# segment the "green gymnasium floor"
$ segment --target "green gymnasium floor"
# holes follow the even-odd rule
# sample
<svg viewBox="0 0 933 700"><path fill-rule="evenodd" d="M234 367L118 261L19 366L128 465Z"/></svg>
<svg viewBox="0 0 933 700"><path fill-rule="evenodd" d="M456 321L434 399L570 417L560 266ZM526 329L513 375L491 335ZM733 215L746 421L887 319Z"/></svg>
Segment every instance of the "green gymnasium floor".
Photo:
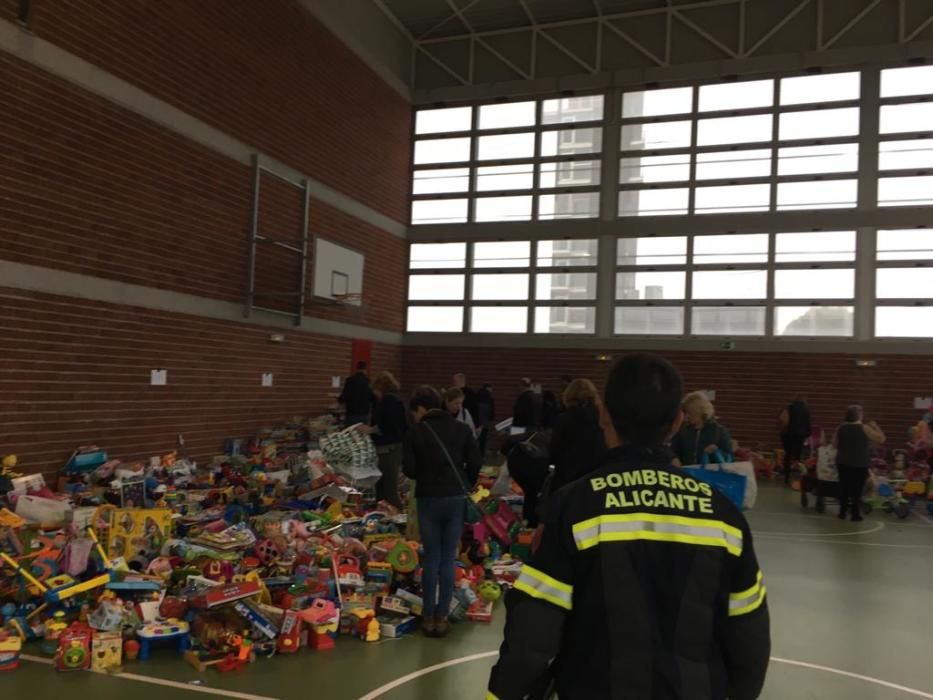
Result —
<svg viewBox="0 0 933 700"><path fill-rule="evenodd" d="M903 521L878 513L859 524L841 522L829 514L801 513L796 494L777 486L767 486L750 518L770 595L774 658L763 698L770 700L904 700L933 697L933 663L930 656L933 634L933 521L915 516ZM150 662L133 664L119 677L87 673L57 674L45 659L22 662L20 669L0 677L2 697L31 698L71 697L83 700L161 700L170 692L175 699L216 697L349 700L459 700L482 698L487 675L499 643L503 614L501 607L493 625L462 624L445 640L426 639L419 635L371 645L348 639L339 640L336 649L325 653L306 652L256 663L245 671L224 676L212 670L198 674L167 650L157 650Z"/></svg>

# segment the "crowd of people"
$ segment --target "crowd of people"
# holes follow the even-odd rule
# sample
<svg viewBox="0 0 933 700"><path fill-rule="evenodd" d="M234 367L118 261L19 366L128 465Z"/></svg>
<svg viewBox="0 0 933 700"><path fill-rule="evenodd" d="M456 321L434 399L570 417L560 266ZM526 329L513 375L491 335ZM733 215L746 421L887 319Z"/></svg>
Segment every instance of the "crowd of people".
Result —
<svg viewBox="0 0 933 700"><path fill-rule="evenodd" d="M532 556L507 599L508 618L500 658L491 675L488 699L543 698L556 687L562 698L617 698L622 687L634 697L685 697L685 688L701 689L696 698L757 698L764 681L770 644L766 590L745 518L728 499L682 472L678 467L731 459L738 447L705 392L683 394L680 376L672 365L653 355L631 355L615 363L601 395L591 380L565 378L562 393L543 391L528 378L521 380L508 429L495 432L496 403L490 383L473 390L463 373L456 373L445 390L423 385L414 390L406 407L393 374L383 371L370 383L364 362L347 380L340 398L349 423L371 434L380 459L377 497L401 509L400 472L410 479L423 552L424 630L429 637L447 635L459 540L473 504L469 497L495 434L510 475L524 493L523 519L536 530ZM877 423L865 420L860 406L850 406L833 437L840 477L840 517L861 520L859 506L871 458L871 445L886 440ZM780 410L778 417L786 477L802 457L813 428L806 399L801 394Z"/></svg>

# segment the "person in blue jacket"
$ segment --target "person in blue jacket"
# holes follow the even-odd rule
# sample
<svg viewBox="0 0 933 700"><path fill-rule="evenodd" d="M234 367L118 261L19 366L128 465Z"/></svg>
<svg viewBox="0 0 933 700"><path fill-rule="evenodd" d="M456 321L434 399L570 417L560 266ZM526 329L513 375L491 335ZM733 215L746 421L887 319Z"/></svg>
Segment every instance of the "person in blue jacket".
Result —
<svg viewBox="0 0 933 700"><path fill-rule="evenodd" d="M733 455L732 439L728 430L717 421L713 405L703 392L692 392L683 399L682 408L685 419L683 426L674 436L671 441L671 448L675 458L674 466L687 466L701 464L714 460L714 456L718 451L726 460Z"/></svg>

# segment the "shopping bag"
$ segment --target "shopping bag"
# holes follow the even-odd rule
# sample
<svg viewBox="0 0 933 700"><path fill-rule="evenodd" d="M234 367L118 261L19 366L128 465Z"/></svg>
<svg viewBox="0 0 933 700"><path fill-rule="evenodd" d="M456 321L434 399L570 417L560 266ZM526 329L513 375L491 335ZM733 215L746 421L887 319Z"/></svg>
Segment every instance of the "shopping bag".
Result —
<svg viewBox="0 0 933 700"><path fill-rule="evenodd" d="M748 478L744 475L701 466L683 468L684 471L697 480L708 484L722 493L740 509L744 508L746 489Z"/></svg>
<svg viewBox="0 0 933 700"><path fill-rule="evenodd" d="M817 452L817 477L819 481L835 482L839 481L838 467L835 465L837 452L836 448L829 446L820 446Z"/></svg>

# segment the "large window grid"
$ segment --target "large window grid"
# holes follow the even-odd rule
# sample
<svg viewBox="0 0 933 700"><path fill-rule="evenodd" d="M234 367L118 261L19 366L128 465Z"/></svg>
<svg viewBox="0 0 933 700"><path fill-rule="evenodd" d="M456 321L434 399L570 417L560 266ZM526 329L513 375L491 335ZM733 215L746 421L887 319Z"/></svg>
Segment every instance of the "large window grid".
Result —
<svg viewBox="0 0 933 700"><path fill-rule="evenodd" d="M617 335L678 336L740 336L853 337L854 321L856 234L853 230L797 233L768 233L622 238L618 240L614 331Z"/></svg>
<svg viewBox="0 0 933 700"><path fill-rule="evenodd" d="M624 217L847 208L856 206L857 197L860 73L846 73L724 83L623 93L622 101L619 215Z"/></svg>
<svg viewBox="0 0 933 700"><path fill-rule="evenodd" d="M548 220L599 217L604 106L604 95L592 95L423 110L416 112L412 188L412 224L422 224Z"/></svg>
<svg viewBox="0 0 933 700"><path fill-rule="evenodd" d="M881 93L879 123L879 206L888 207L933 205L933 66L915 66L881 71Z"/></svg>
<svg viewBox="0 0 933 700"><path fill-rule="evenodd" d="M925 229L878 230L876 243L875 314L875 335L882 338L899 337L933 338L933 230Z"/></svg>
<svg viewBox="0 0 933 700"><path fill-rule="evenodd" d="M409 282L408 330L412 332L460 332L483 333L590 334L595 333L598 241L590 239L459 243L412 245Z"/></svg>
<svg viewBox="0 0 933 700"><path fill-rule="evenodd" d="M855 72L707 84L679 87L681 105L664 114L623 110L632 87L606 93L602 140L611 156L602 159L601 186L583 185L590 194L603 197L600 221L532 223L501 227L476 220L473 199L508 191L476 186L481 178L494 185L519 173L474 171L488 163L478 160L452 163L450 170L465 166L457 186L466 187L463 226L412 228L412 241L502 240L588 236L601 241L601 257L589 261L585 285L573 282L565 270L542 270L532 250L520 271L492 261L483 264L496 275L480 281L506 280L509 274L527 275L527 299L472 299L471 262L445 272L463 275L461 300L446 299L446 288L433 292L425 273L411 300L410 327L420 324L425 331L469 332L476 327L470 309L503 308L529 334L565 323L589 329L595 314L595 333L601 340L616 335L653 347L665 339L726 336L766 339L920 340L933 338L933 263L928 226L933 204L933 65L901 68L868 68ZM624 260L614 252L616 240L656 240L682 237L684 250L678 259ZM727 260L702 249L704 244L728 233L736 239L768 239L763 259L759 249L742 259ZM594 284L600 298L547 303L535 277L543 271L553 274L550 283L587 294ZM662 205L637 217L618 215L614 202L630 189ZM488 134L477 125L479 107L467 107L467 148L472 157L478 147L472 137ZM520 197L530 223L538 207L533 190L507 190ZM503 126L504 134L535 131L534 162L542 149L537 120L534 128ZM597 153L555 160L586 171ZM649 125L662 129L639 144L630 126ZM443 323L431 328L416 316L443 309ZM739 291L724 300L723 283ZM534 102L535 119L541 121L541 100ZM540 184L540 175L531 170L532 184ZM806 244L796 252L788 241ZM756 134L754 140L732 134ZM668 91L651 87L645 94Z"/></svg>

